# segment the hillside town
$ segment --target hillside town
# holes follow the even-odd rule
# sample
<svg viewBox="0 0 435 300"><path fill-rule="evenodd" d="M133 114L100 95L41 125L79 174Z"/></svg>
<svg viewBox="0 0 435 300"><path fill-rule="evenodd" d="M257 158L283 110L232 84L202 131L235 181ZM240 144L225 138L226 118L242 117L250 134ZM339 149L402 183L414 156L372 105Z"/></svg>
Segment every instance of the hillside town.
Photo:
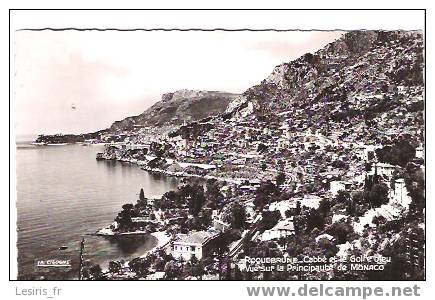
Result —
<svg viewBox="0 0 435 300"><path fill-rule="evenodd" d="M84 267L83 274L86 279L202 280L420 280L425 278L425 151L424 46L421 32L399 31L357 31L344 34L341 38L312 54L308 53L294 61L277 66L269 77L232 100L223 113L177 125L149 126L135 123L93 136L87 143L106 143L105 151L97 155L97 160L112 160L134 164L148 172L182 178L178 189L152 198L140 194L137 203L126 203L112 224L97 231L98 235L151 234L159 240L157 246L142 256L130 261L112 261L107 270L92 264Z"/></svg>

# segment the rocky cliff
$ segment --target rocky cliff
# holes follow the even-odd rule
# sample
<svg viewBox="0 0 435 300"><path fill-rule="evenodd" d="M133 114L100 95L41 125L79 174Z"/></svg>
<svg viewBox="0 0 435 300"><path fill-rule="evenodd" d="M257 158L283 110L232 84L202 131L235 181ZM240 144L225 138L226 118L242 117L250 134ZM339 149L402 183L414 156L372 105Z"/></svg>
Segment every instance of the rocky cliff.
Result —
<svg viewBox="0 0 435 300"><path fill-rule="evenodd" d="M424 70L423 59L423 37L421 32L413 31L353 31L345 34L340 38L314 53L308 53L293 61L276 66L270 75L259 84L250 88L228 105L226 112L227 116L246 115L251 113L264 114L305 109L309 116L317 116L326 119L333 118L338 120L345 116L358 117L382 110L389 110L393 107L406 105L406 101L401 101L405 90L422 87Z"/></svg>
<svg viewBox="0 0 435 300"><path fill-rule="evenodd" d="M225 111L229 103L240 95L225 92L213 91L180 90L172 93L167 93L162 96L161 100L139 115L126 118L120 121L114 122L110 129L112 131L129 129L135 125L148 126L179 125L188 122L199 120L210 116L217 115Z"/></svg>

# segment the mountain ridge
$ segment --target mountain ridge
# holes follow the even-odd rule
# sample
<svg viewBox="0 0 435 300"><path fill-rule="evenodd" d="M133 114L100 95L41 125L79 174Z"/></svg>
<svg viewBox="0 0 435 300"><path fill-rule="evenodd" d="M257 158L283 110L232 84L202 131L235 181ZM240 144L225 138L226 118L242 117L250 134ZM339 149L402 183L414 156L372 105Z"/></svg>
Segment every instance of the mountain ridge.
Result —
<svg viewBox="0 0 435 300"><path fill-rule="evenodd" d="M131 128L135 125L146 126L161 126L166 124L175 125L180 125L186 122L196 121L206 117L216 115L224 111L231 100L240 95L232 93L220 91L215 91L193 90L182 89L174 92L163 94L161 100L157 102L142 113L136 116L131 116L119 121L116 121L108 128L112 131L123 130Z"/></svg>
<svg viewBox="0 0 435 300"><path fill-rule="evenodd" d="M299 102L303 100L312 100L323 91L339 94L339 85L343 85L354 80L354 84L359 87L368 82L380 82L383 78L374 78L373 74L368 74L367 78L360 76L364 81L359 81L358 74L369 73L371 67L378 66L379 71L392 78L386 78L385 84L392 83L398 85L402 83L408 84L413 80L419 85L423 84L422 50L423 52L422 35L421 31L351 31L313 53L307 53L292 61L275 66L271 73L259 84L247 89L235 102L229 104L225 114L230 115L249 107L249 110L256 110L260 108L272 111L288 109L290 102ZM386 70L379 58L373 57L372 63L368 64L364 56L370 56L370 50L386 50L385 44L393 40L399 42L390 46L393 50L400 49L402 44L406 45L413 39L417 40L416 52L408 49L412 57L408 57L395 64L399 70L399 78L395 78L395 69ZM382 59L386 62L390 59L394 61L399 61L400 53L381 53L387 56ZM351 67L360 69L360 73L352 71ZM413 78L402 78L412 76Z"/></svg>

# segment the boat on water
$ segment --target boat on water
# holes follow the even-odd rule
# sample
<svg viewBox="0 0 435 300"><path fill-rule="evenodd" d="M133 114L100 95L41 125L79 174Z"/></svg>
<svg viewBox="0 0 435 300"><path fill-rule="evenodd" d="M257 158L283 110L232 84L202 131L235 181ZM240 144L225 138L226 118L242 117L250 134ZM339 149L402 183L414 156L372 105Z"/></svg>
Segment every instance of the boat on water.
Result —
<svg viewBox="0 0 435 300"><path fill-rule="evenodd" d="M66 246L62 246L57 249L59 250L65 250L69 248Z"/></svg>

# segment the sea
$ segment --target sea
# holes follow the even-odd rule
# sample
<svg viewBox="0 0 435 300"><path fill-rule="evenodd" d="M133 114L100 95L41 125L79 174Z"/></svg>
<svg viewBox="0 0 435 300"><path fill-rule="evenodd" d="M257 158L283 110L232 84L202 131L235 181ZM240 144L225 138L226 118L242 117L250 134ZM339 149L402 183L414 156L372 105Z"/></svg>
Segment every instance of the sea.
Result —
<svg viewBox="0 0 435 300"><path fill-rule="evenodd" d="M156 196L177 188L179 179L149 173L132 164L110 161L99 161L95 159L97 153L103 151L104 145L85 146L80 144L51 146L34 146L30 144L35 136L17 136L16 166L17 182L16 190L17 194L16 208L17 212L17 251L18 279L31 280L70 280L78 279L81 239L85 239L83 257L85 264L99 264L104 270L110 261L131 259L142 255L155 246L158 241L151 235L116 237L103 237L94 235L97 230L112 223L124 204L129 203L136 203L141 187L147 197ZM66 262L72 266L46 266L52 261ZM11 203L11 211L15 207Z"/></svg>

